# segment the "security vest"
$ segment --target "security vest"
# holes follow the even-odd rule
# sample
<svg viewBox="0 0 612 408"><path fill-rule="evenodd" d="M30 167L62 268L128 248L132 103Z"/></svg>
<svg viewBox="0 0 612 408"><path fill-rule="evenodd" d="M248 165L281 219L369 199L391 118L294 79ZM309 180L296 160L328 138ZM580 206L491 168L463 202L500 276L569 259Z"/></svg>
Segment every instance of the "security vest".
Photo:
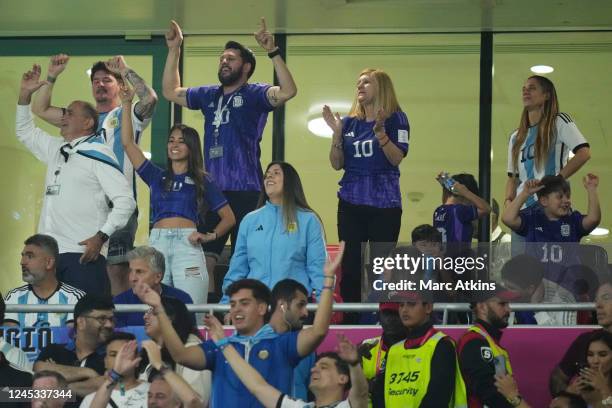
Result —
<svg viewBox="0 0 612 408"><path fill-rule="evenodd" d="M370 344L375 344L370 350L371 357L368 359L362 356L362 365L364 374L368 382L374 380L379 372L387 354L387 351L382 349L381 345L382 343L382 336L364 340L363 343ZM371 395L369 392L368 399L368 407L372 408L372 402Z"/></svg>
<svg viewBox="0 0 612 408"><path fill-rule="evenodd" d="M388 350L385 368L385 408L418 408L427 392L431 376L431 361L436 347L439 341L447 336L438 330L418 348L405 349L403 341L397 343ZM455 356L455 389L448 408L467 408L466 388L459 367L457 358Z"/></svg>
<svg viewBox="0 0 612 408"><path fill-rule="evenodd" d="M486 330L479 325L475 325L471 327L470 326L469 331L477 333L484 337L490 347L493 354L492 359L496 367L499 365L504 365L507 375L512 375L512 369L508 352L497 343L489 334ZM496 370L497 373L497 367Z"/></svg>

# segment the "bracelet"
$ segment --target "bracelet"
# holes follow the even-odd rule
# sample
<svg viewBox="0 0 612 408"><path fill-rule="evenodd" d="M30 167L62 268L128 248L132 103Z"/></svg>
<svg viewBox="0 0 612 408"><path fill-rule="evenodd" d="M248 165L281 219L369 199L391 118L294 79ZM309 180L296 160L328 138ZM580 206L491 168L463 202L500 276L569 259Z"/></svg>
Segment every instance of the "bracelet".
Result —
<svg viewBox="0 0 612 408"><path fill-rule="evenodd" d="M55 83L57 78L50 75L47 75L47 81L50 83Z"/></svg>
<svg viewBox="0 0 612 408"><path fill-rule="evenodd" d="M512 399L508 398L507 397L507 401L514 407L518 407L520 405L521 405L523 399L522 398L520 395L518 395Z"/></svg>
<svg viewBox="0 0 612 408"><path fill-rule="evenodd" d="M389 144L390 140L390 138L387 138L387 141L383 144L379 146L382 148L388 144Z"/></svg>
<svg viewBox="0 0 612 408"><path fill-rule="evenodd" d="M108 375L111 381L112 386L113 385L117 383L123 379L123 376L117 372L113 369L111 369L108 373Z"/></svg>
<svg viewBox="0 0 612 408"><path fill-rule="evenodd" d="M334 275L324 275L324 278L329 278L334 279L337 277Z"/></svg>
<svg viewBox="0 0 612 408"><path fill-rule="evenodd" d="M217 341L214 342L215 346L221 350L223 350L228 344L229 346L229 338L227 337L225 337Z"/></svg>
<svg viewBox="0 0 612 408"><path fill-rule="evenodd" d="M268 52L268 57L271 58L275 58L273 57L277 56L281 55L281 52L279 48L277 46L276 49L270 52Z"/></svg>
<svg viewBox="0 0 612 408"><path fill-rule="evenodd" d="M326 289L334 291L332 290L334 290L334 286L324 286L323 285L322 290L326 290Z"/></svg>

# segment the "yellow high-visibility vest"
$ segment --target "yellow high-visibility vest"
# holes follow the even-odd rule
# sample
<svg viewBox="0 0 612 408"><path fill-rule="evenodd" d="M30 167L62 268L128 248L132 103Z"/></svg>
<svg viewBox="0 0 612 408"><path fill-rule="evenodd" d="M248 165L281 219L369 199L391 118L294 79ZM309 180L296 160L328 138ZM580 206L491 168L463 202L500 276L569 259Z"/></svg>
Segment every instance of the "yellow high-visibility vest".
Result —
<svg viewBox="0 0 612 408"><path fill-rule="evenodd" d="M406 349L403 341L397 343L388 350L385 368L385 408L418 408L427 391L431 376L431 362L437 343L447 335L438 331L417 348ZM466 388L459 367L457 358L455 355L455 389L448 408L467 408Z"/></svg>

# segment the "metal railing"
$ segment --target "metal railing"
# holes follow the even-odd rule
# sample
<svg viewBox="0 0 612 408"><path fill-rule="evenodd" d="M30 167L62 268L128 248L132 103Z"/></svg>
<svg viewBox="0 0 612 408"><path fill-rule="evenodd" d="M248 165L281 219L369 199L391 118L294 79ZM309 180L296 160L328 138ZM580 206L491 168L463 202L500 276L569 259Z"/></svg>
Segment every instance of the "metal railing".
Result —
<svg viewBox="0 0 612 408"><path fill-rule="evenodd" d="M551 303L541 304L519 303L514 303L510 305L513 311L584 311L595 310L595 303ZM62 313L69 312L73 312L74 305L46 305L6 305L6 312L19 313L56 312ZM379 303L338 303L333 305L333 311L338 312L373 312L378 311ZM450 312L466 312L471 310L469 303L434 303L434 311L439 312L443 312L442 324L448 323L448 316ZM187 304L187 309L192 312L225 312L229 311L229 304ZM115 312L119 313L142 312L149 310L150 306L142 304L137 305L131 304L115 304ZM315 304L309 304L307 307L309 311L316 311L319 305Z"/></svg>

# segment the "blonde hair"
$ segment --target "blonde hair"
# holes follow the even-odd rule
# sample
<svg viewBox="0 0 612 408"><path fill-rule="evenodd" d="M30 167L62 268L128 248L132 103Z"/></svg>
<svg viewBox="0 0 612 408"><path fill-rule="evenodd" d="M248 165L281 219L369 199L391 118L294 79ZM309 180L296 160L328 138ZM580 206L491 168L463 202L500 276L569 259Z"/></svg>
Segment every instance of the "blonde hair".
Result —
<svg viewBox="0 0 612 408"><path fill-rule="evenodd" d="M555 121L559 111L558 99L554 85L549 79L535 74L527 79L536 79L544 94L548 94L548 98L543 105L541 118L538 124L537 137L536 135L534 158L536 168L540 169L545 165L549 150L554 142L556 135ZM524 107L521 117L515 141L512 147L512 160L514 172L518 172L518 159L521 147L525 141L530 126L528 112Z"/></svg>
<svg viewBox="0 0 612 408"><path fill-rule="evenodd" d="M375 98L374 101L374 110L377 112L382 109L384 113L384 117L387 118L396 112L401 111L391 79L387 73L379 69L367 68L360 72L359 77L366 75L377 85ZM362 120L366 119L365 110L358 100L357 92L356 90L354 100L348 116L357 118Z"/></svg>

